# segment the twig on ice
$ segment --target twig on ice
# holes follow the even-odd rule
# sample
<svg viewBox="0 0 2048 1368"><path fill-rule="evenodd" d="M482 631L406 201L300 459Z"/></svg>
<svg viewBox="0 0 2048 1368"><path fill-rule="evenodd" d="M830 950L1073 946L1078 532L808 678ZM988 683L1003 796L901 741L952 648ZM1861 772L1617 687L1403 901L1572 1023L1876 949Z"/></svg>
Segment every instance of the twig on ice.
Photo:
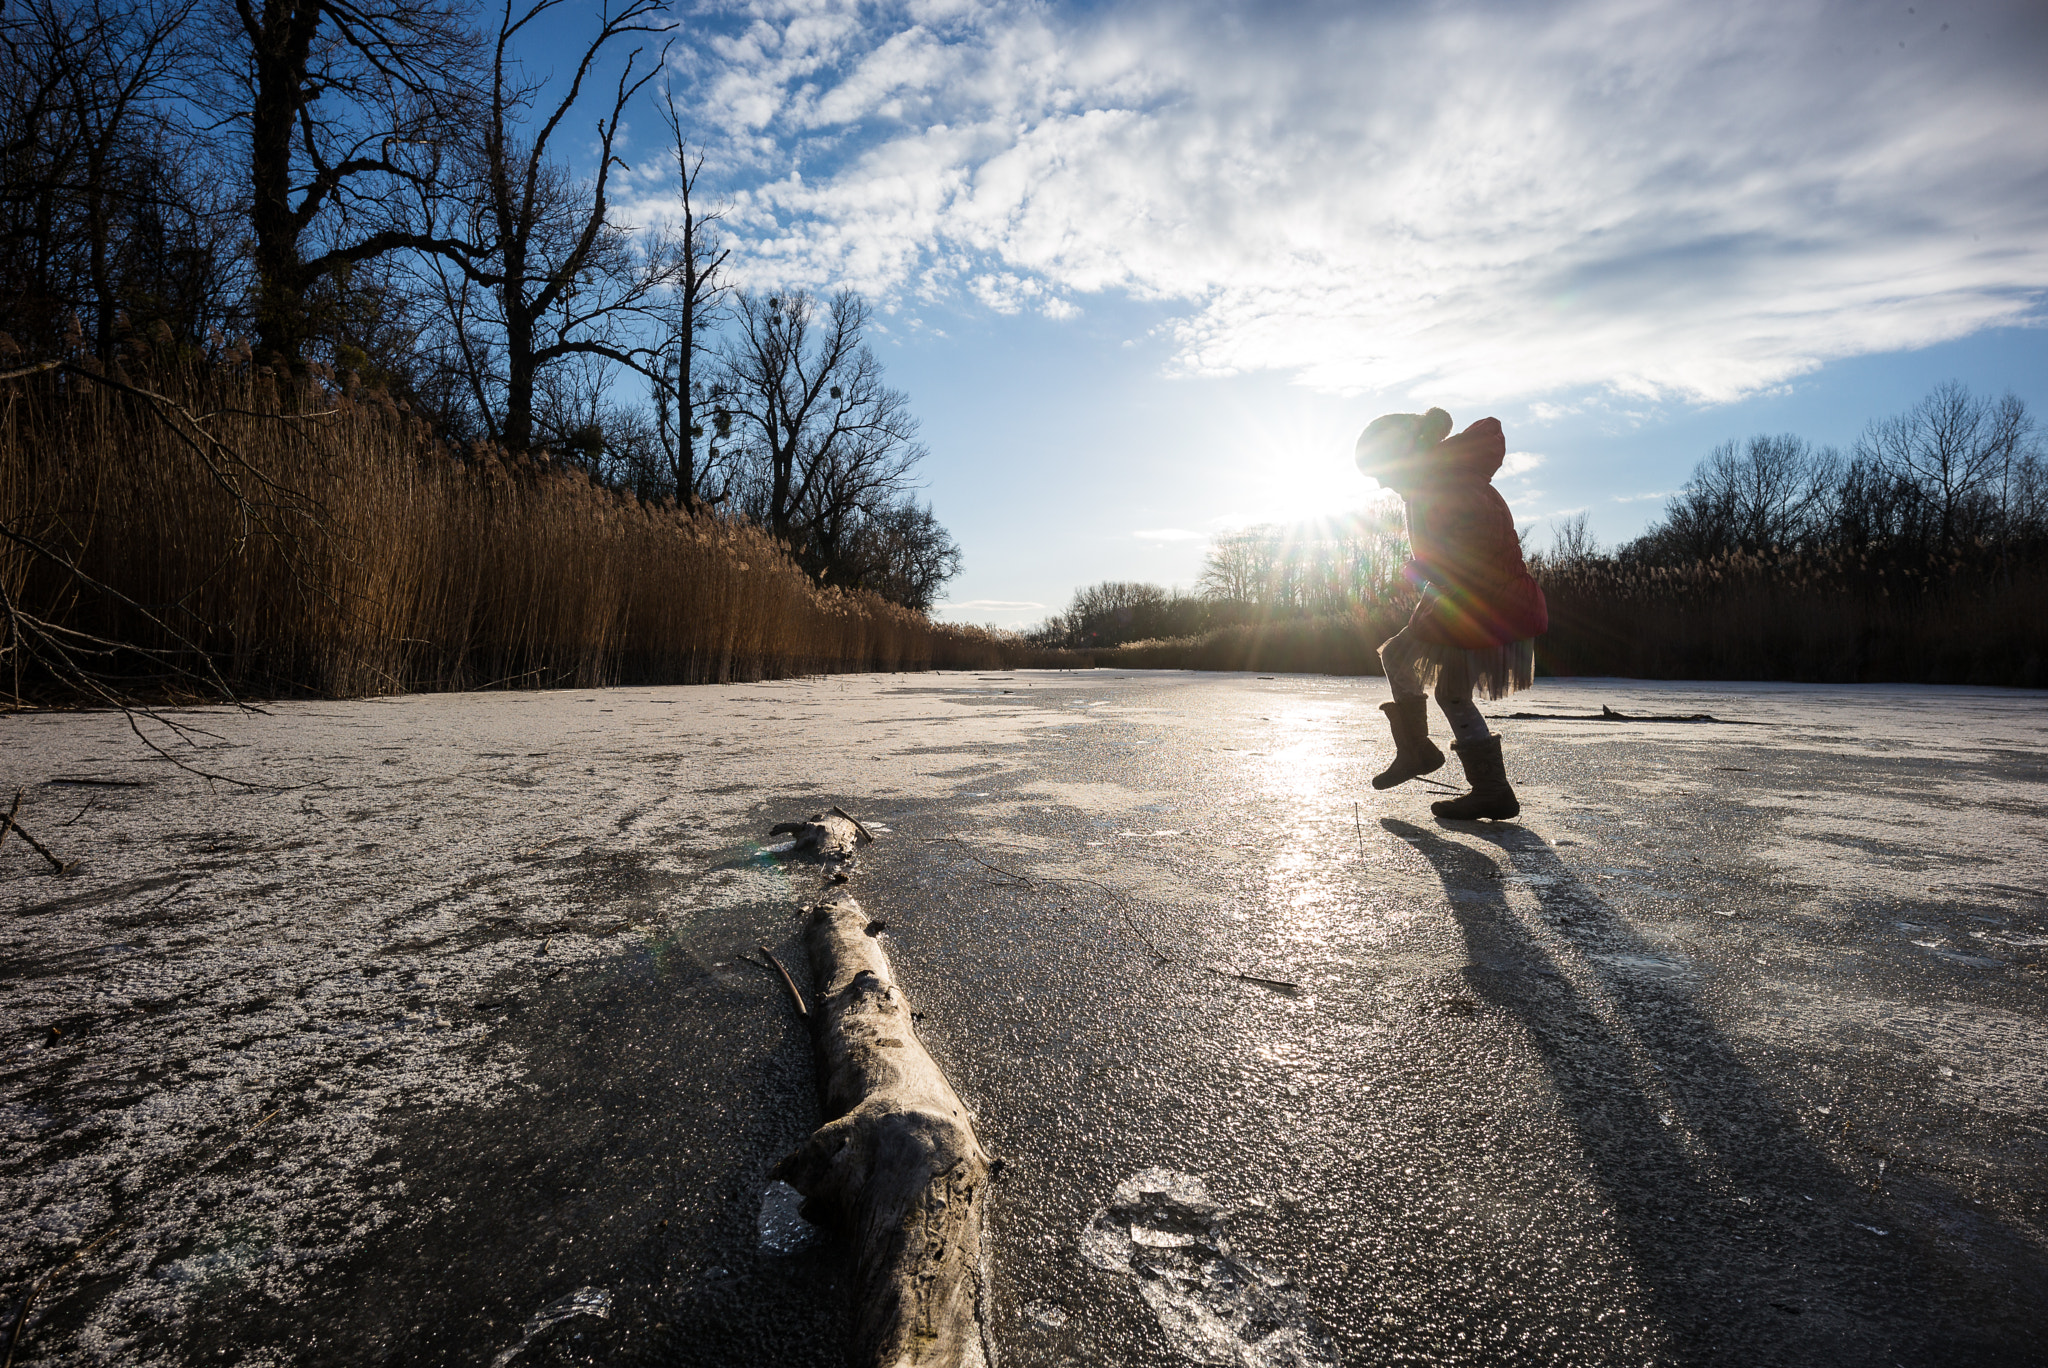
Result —
<svg viewBox="0 0 2048 1368"><path fill-rule="evenodd" d="M23 828L15 819L25 790L18 789L13 806L5 819L0 819L0 840L4 840L5 833L10 830L18 833L31 848L51 865L53 872L60 875L68 873L75 867L76 861L68 864L55 857Z"/></svg>
<svg viewBox="0 0 2048 1368"><path fill-rule="evenodd" d="M782 979L790 994L799 1017L808 1019L809 1011L797 986L783 965L764 944L757 947Z"/></svg>
<svg viewBox="0 0 2048 1368"><path fill-rule="evenodd" d="M1030 877L1016 871L1012 871L987 861L969 852L968 857L985 868L1021 883L1028 889L1037 891L1037 885ZM964 845L968 844L960 838L949 836L941 839Z"/></svg>
<svg viewBox="0 0 2048 1368"><path fill-rule="evenodd" d="M1222 969L1204 965L1200 967L1206 972L1219 976L1286 990L1294 992L1301 992L1301 985L1295 982Z"/></svg>

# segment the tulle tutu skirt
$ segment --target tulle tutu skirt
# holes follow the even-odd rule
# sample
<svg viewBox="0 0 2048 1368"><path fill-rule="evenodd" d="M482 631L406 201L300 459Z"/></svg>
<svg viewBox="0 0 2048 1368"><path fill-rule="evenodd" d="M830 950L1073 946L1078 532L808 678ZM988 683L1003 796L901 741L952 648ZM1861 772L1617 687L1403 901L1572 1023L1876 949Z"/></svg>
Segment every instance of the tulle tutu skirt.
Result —
<svg viewBox="0 0 2048 1368"><path fill-rule="evenodd" d="M1465 696L1493 700L1531 688L1534 681L1534 638L1524 638L1501 645L1474 649L1423 641L1411 630L1405 629L1380 647L1380 658L1396 697L1425 695L1441 687L1447 697Z"/></svg>

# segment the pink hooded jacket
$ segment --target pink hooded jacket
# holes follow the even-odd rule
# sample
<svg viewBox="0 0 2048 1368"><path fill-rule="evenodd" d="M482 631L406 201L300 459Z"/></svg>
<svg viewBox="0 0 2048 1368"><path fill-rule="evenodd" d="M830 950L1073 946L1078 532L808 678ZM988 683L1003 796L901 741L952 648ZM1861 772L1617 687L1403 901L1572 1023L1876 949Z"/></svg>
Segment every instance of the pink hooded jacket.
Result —
<svg viewBox="0 0 2048 1368"><path fill-rule="evenodd" d="M1420 478L1404 493L1412 555L1411 570L1431 587L1411 617L1409 628L1425 641L1469 649L1494 647L1542 634L1548 627L1547 608L1541 589L1527 572L1510 509L1490 481L1506 456L1503 431L1498 419L1485 418L1432 447L1424 458Z"/></svg>

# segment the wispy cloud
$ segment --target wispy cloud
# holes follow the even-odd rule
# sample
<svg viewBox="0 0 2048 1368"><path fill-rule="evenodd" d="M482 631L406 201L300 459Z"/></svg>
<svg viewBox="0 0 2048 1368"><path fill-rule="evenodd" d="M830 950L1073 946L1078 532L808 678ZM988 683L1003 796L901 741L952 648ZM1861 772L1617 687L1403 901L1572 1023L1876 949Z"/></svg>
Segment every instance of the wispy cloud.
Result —
<svg viewBox="0 0 2048 1368"><path fill-rule="evenodd" d="M1613 501L1619 503L1629 503L1668 499L1676 491L1656 491L1627 495L1621 495L1613 496Z"/></svg>
<svg viewBox="0 0 2048 1368"><path fill-rule="evenodd" d="M1161 542L1176 542L1206 540L1207 533L1177 528L1163 528L1159 529L1135 530L1132 534L1136 539Z"/></svg>
<svg viewBox="0 0 2048 1368"><path fill-rule="evenodd" d="M1017 0L751 0L713 7L710 41L694 45L686 69L735 202L729 221L756 279L862 288L889 303L944 296L1061 318L1104 291L1169 304L1175 369L1193 375L1272 370L1329 391L1402 391L1447 404L1594 393L1636 400L1724 401L1774 386L1835 357L1916 347L2039 316L2048 270L2047 10L1986 2L1878 10L1828 3L1730 8L1600 0L1544 6L1123 4L1084 12Z"/></svg>
<svg viewBox="0 0 2048 1368"><path fill-rule="evenodd" d="M1501 478L1511 478L1523 476L1543 464L1545 457L1541 454L1522 451L1508 452L1497 474Z"/></svg>

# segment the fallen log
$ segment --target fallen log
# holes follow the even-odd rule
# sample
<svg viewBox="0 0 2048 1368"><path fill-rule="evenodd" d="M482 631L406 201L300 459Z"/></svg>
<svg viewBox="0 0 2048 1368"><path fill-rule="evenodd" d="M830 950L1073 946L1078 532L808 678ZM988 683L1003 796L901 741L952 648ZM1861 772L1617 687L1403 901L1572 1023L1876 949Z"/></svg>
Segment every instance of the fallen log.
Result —
<svg viewBox="0 0 2048 1368"><path fill-rule="evenodd" d="M804 940L815 983L814 1022L823 1073L826 1123L777 1167L774 1175L806 1196L805 1217L837 1225L854 1239L859 1293L852 1362L877 1368L979 1368L987 1363L981 1312L981 1240L990 1164L974 1134L965 1107L916 1035L908 1002L897 985L867 915L853 899L842 894L815 907L805 927Z"/></svg>
<svg viewBox="0 0 2048 1368"><path fill-rule="evenodd" d="M872 841L873 837L859 822L835 806L828 812L812 814L806 821L779 823L770 828L770 835L792 835L791 852L810 850L826 861L850 861L859 845Z"/></svg>

